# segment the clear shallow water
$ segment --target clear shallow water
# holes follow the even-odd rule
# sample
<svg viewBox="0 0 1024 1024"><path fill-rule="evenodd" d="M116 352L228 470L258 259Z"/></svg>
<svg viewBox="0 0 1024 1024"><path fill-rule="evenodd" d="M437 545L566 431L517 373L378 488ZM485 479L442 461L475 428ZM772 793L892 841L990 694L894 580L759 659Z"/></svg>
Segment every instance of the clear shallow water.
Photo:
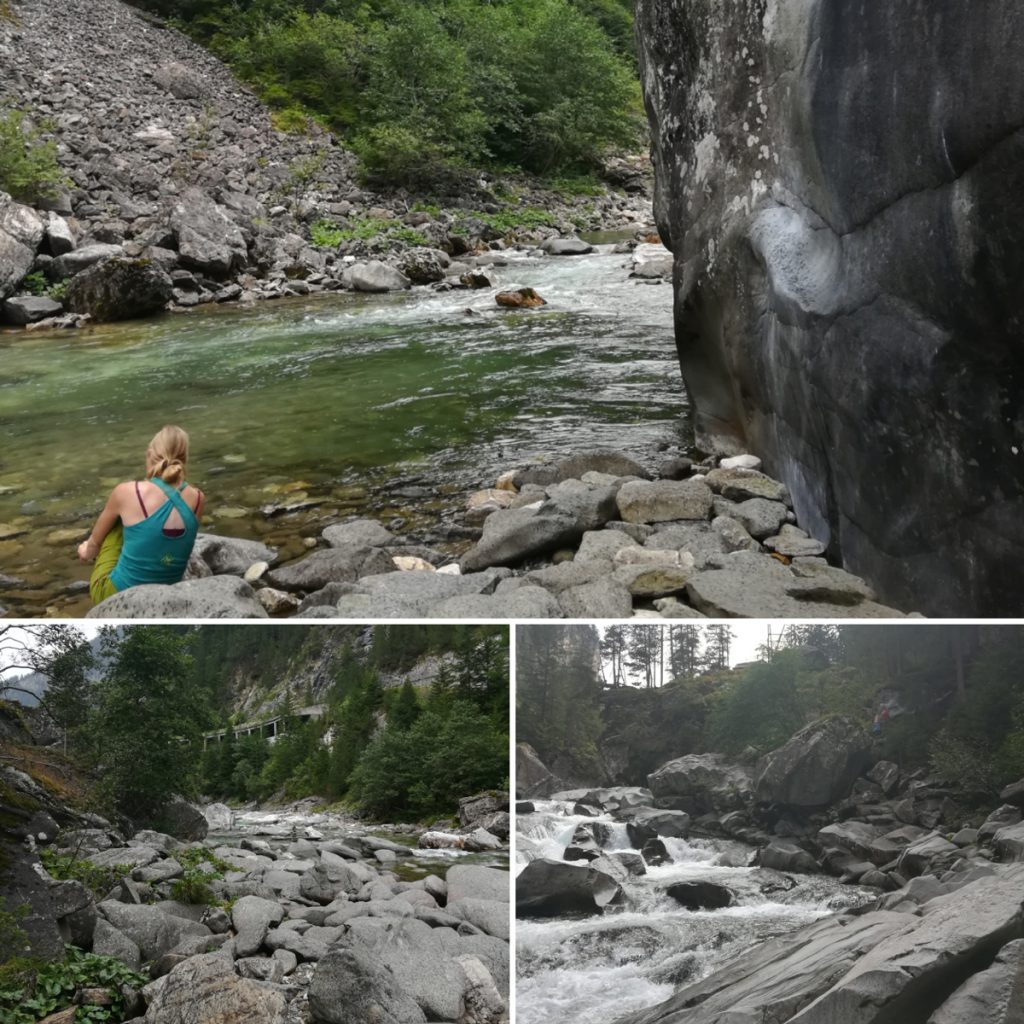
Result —
<svg viewBox="0 0 1024 1024"><path fill-rule="evenodd" d="M194 439L190 476L209 496L204 530L278 543L287 559L303 552L302 537L317 536L325 525L354 514L370 514L412 534L452 517L468 492L491 484L499 472L534 456L606 445L646 458L662 442L689 447L686 406L672 338L671 288L630 281L626 256L606 254L540 261L510 254L510 266L486 269L495 289L378 297L331 295L239 308L218 308L52 335L0 332L0 522L20 535L0 539L0 571L26 580L29 587L2 593L8 614L79 613L88 600L67 590L88 575L63 531L88 529L113 483L137 476L146 441L166 421L182 424ZM522 285L535 286L550 304L537 311L501 311L493 301L494 290ZM293 499L316 503L312 509L267 518L260 507Z"/></svg>
<svg viewBox="0 0 1024 1024"><path fill-rule="evenodd" d="M787 933L837 911L875 898L869 893L825 877L793 875L798 885L788 891L775 890L778 874L744 866L754 851L740 844L710 840L664 840L675 863L654 868L625 884L626 902L621 908L608 908L603 916L517 921L517 1024L610 1024L626 1014L662 1002L685 984L696 982L762 940ZM516 873L536 857L561 858L576 826L587 821L613 822L609 816L596 819L570 815L571 804L541 800L534 814L517 816ZM737 896L737 905L719 910L688 912L663 891L668 885L686 880L705 880L729 887ZM630 851L624 825L614 824L613 848Z"/></svg>

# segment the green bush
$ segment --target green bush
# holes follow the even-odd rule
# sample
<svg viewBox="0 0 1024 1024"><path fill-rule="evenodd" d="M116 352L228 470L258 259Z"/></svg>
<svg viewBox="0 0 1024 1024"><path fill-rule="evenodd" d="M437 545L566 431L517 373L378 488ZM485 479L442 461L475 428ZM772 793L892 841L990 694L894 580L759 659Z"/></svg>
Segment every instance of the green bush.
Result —
<svg viewBox="0 0 1024 1024"><path fill-rule="evenodd" d="M75 1018L76 1024L102 1024L124 1020L126 1007L121 985L139 989L149 982L148 977L132 970L115 958L85 953L67 945L65 960L45 964L37 969L24 971L17 980L5 978L0 988L0 1019L6 1024L32 1024L57 1011L71 1006L76 992L81 988L102 988L110 995L111 1003L106 1006L79 1006Z"/></svg>
<svg viewBox="0 0 1024 1024"><path fill-rule="evenodd" d="M330 221L322 220L313 224L310 229L310 237L314 246L335 249L344 239L344 232Z"/></svg>
<svg viewBox="0 0 1024 1024"><path fill-rule="evenodd" d="M42 141L39 131L27 123L25 113L17 110L10 110L0 116L0 189L9 193L17 200L29 203L36 203L56 196L67 181L57 159L56 144L52 141Z"/></svg>

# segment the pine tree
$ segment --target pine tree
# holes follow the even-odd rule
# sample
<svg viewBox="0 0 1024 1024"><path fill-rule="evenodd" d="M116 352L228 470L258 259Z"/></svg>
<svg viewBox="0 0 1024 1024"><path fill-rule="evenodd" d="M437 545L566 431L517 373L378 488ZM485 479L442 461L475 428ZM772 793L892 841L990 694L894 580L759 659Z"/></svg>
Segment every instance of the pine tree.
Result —
<svg viewBox="0 0 1024 1024"><path fill-rule="evenodd" d="M415 722L422 711L415 691L408 679L403 684L396 700L388 717L388 727L403 731L409 729Z"/></svg>

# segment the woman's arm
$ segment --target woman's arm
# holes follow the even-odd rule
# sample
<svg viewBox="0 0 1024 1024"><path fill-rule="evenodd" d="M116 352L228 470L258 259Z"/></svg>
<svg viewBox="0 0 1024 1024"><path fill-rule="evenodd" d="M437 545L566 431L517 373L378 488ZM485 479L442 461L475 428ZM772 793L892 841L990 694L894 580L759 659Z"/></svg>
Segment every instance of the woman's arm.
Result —
<svg viewBox="0 0 1024 1024"><path fill-rule="evenodd" d="M121 517L121 511L126 490L131 488L131 483L123 483L116 486L112 491L105 506L97 520L88 539L80 544L78 548L78 556L81 561L90 562L96 558L104 539Z"/></svg>

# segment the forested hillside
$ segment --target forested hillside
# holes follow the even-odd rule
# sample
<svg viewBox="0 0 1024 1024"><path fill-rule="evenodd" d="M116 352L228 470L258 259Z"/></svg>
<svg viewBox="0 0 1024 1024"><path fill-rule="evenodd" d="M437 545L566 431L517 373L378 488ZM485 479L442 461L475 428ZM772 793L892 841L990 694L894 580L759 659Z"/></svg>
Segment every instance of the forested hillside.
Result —
<svg viewBox="0 0 1024 1024"><path fill-rule="evenodd" d="M313 795L390 818L417 818L453 812L460 798L478 790L505 786L508 768L508 641L505 627L325 627L139 626L104 631L98 655L71 627L36 627L36 667L49 681L40 704L57 742L77 766L94 780L97 808L142 822L157 822L161 808L172 794L239 800L293 799ZM425 686L401 678L425 663L436 666ZM248 713L232 700L261 693L259 716ZM244 723L248 736L235 738L234 728ZM273 730L258 726L273 719Z"/></svg>
<svg viewBox="0 0 1024 1024"><path fill-rule="evenodd" d="M333 130L359 154L368 178L396 184L427 185L459 167L517 167L545 174L576 173L593 169L610 146L635 146L641 128L630 0L457 0L443 4L389 0L133 0L136 6L168 18L225 60L277 110L278 127L301 131L307 118L314 117Z"/></svg>
<svg viewBox="0 0 1024 1024"><path fill-rule="evenodd" d="M641 777L672 757L711 750L750 760L778 747L806 723L829 716L846 715L873 731L878 755L907 768L930 767L968 793L988 798L1024 773L1024 685L1018 669L1019 632L1012 627L916 625L893 630L869 626L790 626L779 636L768 633L757 662L728 670L729 628L682 624L666 627L640 625L605 628L599 637L594 627L526 627L519 630L517 739L531 744L554 772L592 782Z"/></svg>

